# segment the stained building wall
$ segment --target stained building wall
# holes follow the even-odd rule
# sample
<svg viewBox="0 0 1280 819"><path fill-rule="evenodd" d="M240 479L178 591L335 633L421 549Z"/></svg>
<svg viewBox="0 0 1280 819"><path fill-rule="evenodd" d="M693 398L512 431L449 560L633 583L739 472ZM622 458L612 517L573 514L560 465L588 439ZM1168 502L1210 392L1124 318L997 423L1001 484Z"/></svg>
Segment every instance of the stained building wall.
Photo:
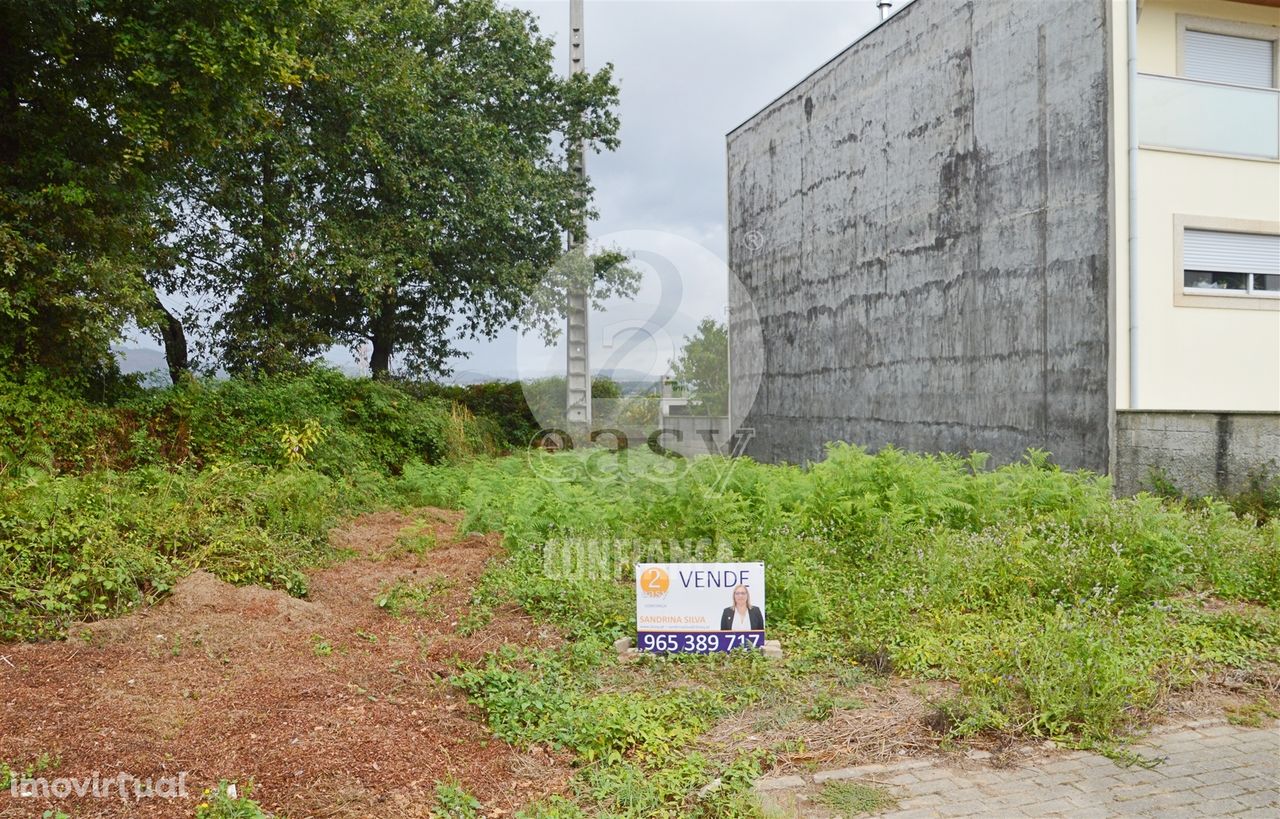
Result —
<svg viewBox="0 0 1280 819"><path fill-rule="evenodd" d="M1155 482L1163 481L1191 497L1211 495L1222 497L1249 490L1254 482L1264 487L1280 479L1280 414L1261 412L1220 413L1216 412L1124 410L1118 413L1116 426L1117 450L1113 480L1118 494L1129 495L1158 488Z"/></svg>
<svg viewBox="0 0 1280 819"><path fill-rule="evenodd" d="M1108 322L1110 300L1108 38L1105 0L917 0L728 135L731 359L734 427L756 430L747 453L761 460L797 462L819 458L826 441L846 440L876 449L888 443L917 451L989 451L997 461L1016 460L1027 447L1047 447L1064 466L1108 469L1110 398ZM750 327L751 303L759 316L759 334Z"/></svg>

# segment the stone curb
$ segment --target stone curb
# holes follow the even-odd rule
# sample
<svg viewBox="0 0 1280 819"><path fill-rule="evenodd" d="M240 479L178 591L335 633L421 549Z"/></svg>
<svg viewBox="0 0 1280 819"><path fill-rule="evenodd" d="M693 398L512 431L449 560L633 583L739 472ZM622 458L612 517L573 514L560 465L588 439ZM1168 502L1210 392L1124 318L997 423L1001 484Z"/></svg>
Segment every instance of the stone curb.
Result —
<svg viewBox="0 0 1280 819"><path fill-rule="evenodd" d="M796 774L761 778L753 785L757 792L766 792L802 788L831 781L851 780L876 775L892 775L911 770L934 767L953 768L952 760L942 756L931 756L894 763L874 764L820 771L809 774ZM1228 725L1229 721L1224 718L1208 718L1180 724L1169 724L1155 727L1143 738L1137 739L1135 744L1141 745L1143 739L1186 731L1192 731ZM1079 759L1095 755L1088 751L1061 749L1062 753L1055 755L1060 759ZM1280 726L1280 721L1275 721L1261 730L1274 730Z"/></svg>
<svg viewBox="0 0 1280 819"><path fill-rule="evenodd" d="M790 775L762 778L755 783L755 789L762 791L780 790L803 787L808 784L819 784L829 781L835 781L857 779L874 774L895 774L900 772L930 767L937 763L936 758L916 759L895 763L874 764L815 772L810 775Z"/></svg>

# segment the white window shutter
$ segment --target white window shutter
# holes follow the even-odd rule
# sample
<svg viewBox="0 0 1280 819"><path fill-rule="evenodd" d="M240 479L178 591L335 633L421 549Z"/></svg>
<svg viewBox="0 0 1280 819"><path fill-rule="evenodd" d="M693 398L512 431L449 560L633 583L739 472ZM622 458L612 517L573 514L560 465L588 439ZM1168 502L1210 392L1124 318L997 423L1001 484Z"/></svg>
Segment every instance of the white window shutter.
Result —
<svg viewBox="0 0 1280 819"><path fill-rule="evenodd" d="M1252 234L1186 229L1183 238L1183 270L1273 275L1280 274L1280 235Z"/></svg>
<svg viewBox="0 0 1280 819"><path fill-rule="evenodd" d="M1184 47L1183 74L1188 78L1242 86L1275 87L1275 41L1202 32L1188 29L1185 33Z"/></svg>

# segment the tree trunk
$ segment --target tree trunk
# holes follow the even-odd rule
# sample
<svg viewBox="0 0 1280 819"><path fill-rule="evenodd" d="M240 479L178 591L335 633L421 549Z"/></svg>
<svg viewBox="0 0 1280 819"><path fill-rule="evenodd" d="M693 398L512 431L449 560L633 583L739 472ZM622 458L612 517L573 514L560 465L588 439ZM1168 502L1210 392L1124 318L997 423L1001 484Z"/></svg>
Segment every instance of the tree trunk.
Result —
<svg viewBox="0 0 1280 819"><path fill-rule="evenodd" d="M162 304L158 296L152 291L153 306L162 314L157 327L164 346L166 361L172 383L177 385L185 374L190 372L187 341L181 321Z"/></svg>
<svg viewBox="0 0 1280 819"><path fill-rule="evenodd" d="M389 375L389 365L394 343L395 327L395 288L388 287L378 305L377 314L372 322L370 368L374 379L386 379Z"/></svg>

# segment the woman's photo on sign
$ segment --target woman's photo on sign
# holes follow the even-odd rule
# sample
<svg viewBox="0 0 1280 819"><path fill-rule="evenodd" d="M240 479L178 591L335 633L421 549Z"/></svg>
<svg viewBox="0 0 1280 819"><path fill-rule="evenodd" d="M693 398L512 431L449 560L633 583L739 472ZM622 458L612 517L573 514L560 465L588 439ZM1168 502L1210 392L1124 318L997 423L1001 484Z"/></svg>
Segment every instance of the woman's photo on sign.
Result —
<svg viewBox="0 0 1280 819"><path fill-rule="evenodd" d="M720 626L720 631L762 631L764 627L764 620L762 612L759 607L751 605L749 589L744 585L739 584L734 589L732 595L732 604L723 610L721 617Z"/></svg>

